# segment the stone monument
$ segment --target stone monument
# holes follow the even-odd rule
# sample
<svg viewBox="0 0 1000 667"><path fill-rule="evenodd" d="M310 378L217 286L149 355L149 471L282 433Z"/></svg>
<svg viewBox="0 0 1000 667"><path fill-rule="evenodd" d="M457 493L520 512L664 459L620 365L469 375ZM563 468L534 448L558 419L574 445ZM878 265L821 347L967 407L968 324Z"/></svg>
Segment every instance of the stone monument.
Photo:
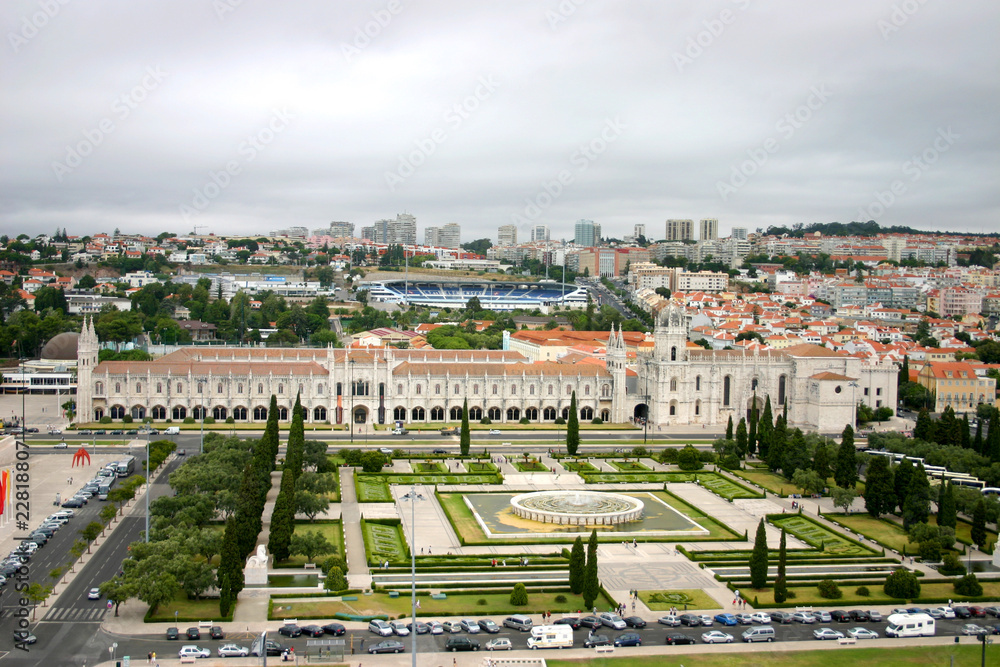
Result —
<svg viewBox="0 0 1000 667"><path fill-rule="evenodd" d="M268 573L269 557L266 551L266 548L263 544L258 546L256 553L248 558L244 573L244 580L246 585L266 585L268 582Z"/></svg>

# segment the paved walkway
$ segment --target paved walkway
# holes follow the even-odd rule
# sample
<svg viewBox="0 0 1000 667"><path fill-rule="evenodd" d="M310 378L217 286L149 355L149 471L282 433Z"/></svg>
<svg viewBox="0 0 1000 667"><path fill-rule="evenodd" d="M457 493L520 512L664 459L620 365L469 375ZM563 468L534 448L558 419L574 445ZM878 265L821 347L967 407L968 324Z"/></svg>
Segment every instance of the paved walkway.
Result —
<svg viewBox="0 0 1000 667"><path fill-rule="evenodd" d="M371 585L371 576L367 561L360 521L361 513L356 493L355 482L355 469L350 467L342 467L340 471L341 493L341 514L345 545L345 556L348 567L347 578L351 588L368 589Z"/></svg>

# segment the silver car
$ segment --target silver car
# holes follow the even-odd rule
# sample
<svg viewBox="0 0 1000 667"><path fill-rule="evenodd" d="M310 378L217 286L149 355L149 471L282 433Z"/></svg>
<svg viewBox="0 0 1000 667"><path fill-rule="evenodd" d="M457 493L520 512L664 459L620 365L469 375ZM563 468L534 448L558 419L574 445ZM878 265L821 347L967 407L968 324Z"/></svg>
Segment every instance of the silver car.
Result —
<svg viewBox="0 0 1000 667"><path fill-rule="evenodd" d="M471 619L462 619L458 622L462 630L470 634L475 634L479 632L480 628L477 620Z"/></svg>

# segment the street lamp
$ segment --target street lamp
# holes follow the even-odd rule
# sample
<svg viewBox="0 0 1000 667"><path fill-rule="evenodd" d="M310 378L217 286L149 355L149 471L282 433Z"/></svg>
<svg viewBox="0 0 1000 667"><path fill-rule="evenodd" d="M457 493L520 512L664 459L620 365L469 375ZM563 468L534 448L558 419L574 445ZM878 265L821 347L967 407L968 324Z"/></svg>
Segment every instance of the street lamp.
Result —
<svg viewBox="0 0 1000 667"><path fill-rule="evenodd" d="M852 389L852 429L857 429L857 413L856 390L859 386L857 382L853 381L848 384Z"/></svg>
<svg viewBox="0 0 1000 667"><path fill-rule="evenodd" d="M400 497L400 500L407 500L411 502L411 616L412 620L411 629L411 639L412 667L416 667L417 663L417 636L416 603L415 561L416 543L415 506L416 502L425 500L424 496L417 493L415 485L410 492Z"/></svg>
<svg viewBox="0 0 1000 667"><path fill-rule="evenodd" d="M350 406L349 422L350 426L350 439L351 445L353 448L354 427L354 402L355 388L353 378L354 359L348 359L349 367L349 374L350 396L351 397Z"/></svg>

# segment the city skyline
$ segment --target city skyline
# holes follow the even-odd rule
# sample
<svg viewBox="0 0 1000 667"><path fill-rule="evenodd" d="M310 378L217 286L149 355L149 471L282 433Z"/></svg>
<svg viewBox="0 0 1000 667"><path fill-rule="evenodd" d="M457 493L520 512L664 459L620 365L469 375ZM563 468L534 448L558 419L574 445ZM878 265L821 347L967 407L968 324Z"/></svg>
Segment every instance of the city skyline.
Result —
<svg viewBox="0 0 1000 667"><path fill-rule="evenodd" d="M556 238L572 238L574 220L591 219L609 231L645 225L654 239L666 219L718 218L720 238L732 229L873 219L882 224L980 233L993 230L1000 205L995 186L999 129L989 113L998 99L1000 50L992 34L1000 8L984 1L947 5L850 2L818 10L787 1L768 8L737 0L714 9L693 4L643 7L513 2L492 8L431 1L412 6L396 0L343 7L307 1L294 10L225 0L209 4L180 0L169 7L133 6L15 3L5 8L9 50L5 51L5 168L0 174L0 232L65 228L73 235L117 227L142 233L210 231L223 235L350 221L359 229L406 210L428 227L461 224L463 239L494 238L498 227L514 223L522 240L541 224ZM597 44L581 52L581 40Z"/></svg>

